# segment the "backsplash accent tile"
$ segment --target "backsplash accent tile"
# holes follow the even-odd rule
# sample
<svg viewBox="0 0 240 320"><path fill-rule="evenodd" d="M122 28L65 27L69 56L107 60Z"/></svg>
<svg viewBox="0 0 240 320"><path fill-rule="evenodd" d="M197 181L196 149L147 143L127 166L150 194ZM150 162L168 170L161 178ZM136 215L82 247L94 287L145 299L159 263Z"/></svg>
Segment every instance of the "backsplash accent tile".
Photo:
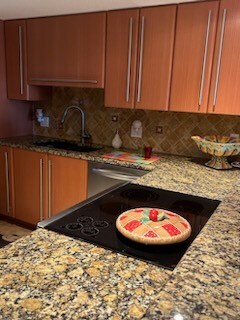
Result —
<svg viewBox="0 0 240 320"><path fill-rule="evenodd" d="M81 124L81 116L77 111L73 111L68 114L62 130L58 128L59 122L66 107L70 105L78 103L79 99L84 100L84 108L86 115L86 129L92 136L92 143L110 146L116 130L118 127L124 148L135 149L143 148L144 145L152 145L154 151L170 154L193 156L203 156L203 154L197 147L190 137L194 135L221 134L240 133L240 116L231 116L204 114L139 110L133 110L117 108L110 108L104 107L104 89L98 89L64 88L58 87L53 89L53 95L49 101L42 103L36 103L34 107L43 107L45 115L50 116L50 128L41 127L36 121L34 124L34 134L71 140L80 140ZM137 119L141 120L143 125L143 135L142 139L130 137L130 130L132 122ZM156 126L163 126L163 134L156 134ZM112 121L111 117L115 114L118 114L119 119L118 123Z"/></svg>

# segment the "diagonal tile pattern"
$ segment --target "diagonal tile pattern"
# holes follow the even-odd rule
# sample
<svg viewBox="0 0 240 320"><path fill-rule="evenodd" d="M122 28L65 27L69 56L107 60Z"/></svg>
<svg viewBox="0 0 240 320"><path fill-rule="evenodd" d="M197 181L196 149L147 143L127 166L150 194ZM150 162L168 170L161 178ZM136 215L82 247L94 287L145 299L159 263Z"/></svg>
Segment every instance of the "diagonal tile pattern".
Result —
<svg viewBox="0 0 240 320"><path fill-rule="evenodd" d="M34 133L40 135L49 136L57 138L76 140L80 139L81 122L80 115L75 111L69 114L64 124L64 129L59 129L58 125L62 115L66 106L77 103L80 99L84 99L84 109L86 113L86 128L92 136L92 142L103 145L110 146L117 127L123 141L123 147L133 149L139 149L146 145L150 145L154 147L154 151L157 152L190 156L203 156L194 143L190 138L193 135L220 134L240 133L240 116L230 116L188 113L137 110L110 108L104 107L104 90L100 89L65 88L61 87L53 88L53 93L51 99L43 103L36 103L34 107L43 107L44 113L50 117L50 128L46 128L40 127L35 121L34 128ZM143 124L143 139L130 138L130 130L132 122L137 119L141 120ZM156 126L163 126L163 134L156 134ZM119 119L118 123L112 122L111 115L118 115Z"/></svg>

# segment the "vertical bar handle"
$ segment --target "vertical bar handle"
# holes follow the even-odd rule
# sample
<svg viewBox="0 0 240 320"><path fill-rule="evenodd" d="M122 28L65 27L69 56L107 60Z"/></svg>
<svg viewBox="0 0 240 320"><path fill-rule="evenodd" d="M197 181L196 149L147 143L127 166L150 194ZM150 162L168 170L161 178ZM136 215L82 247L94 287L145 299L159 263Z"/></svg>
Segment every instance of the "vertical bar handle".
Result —
<svg viewBox="0 0 240 320"><path fill-rule="evenodd" d="M126 102L129 102L130 90L130 83L131 67L132 49L132 45L133 27L133 18L131 17L129 21L129 37L128 54L128 59L127 74L127 78L126 95Z"/></svg>
<svg viewBox="0 0 240 320"><path fill-rule="evenodd" d="M22 36L22 26L18 26L18 30L19 44L19 65L20 81L20 93L22 96L24 92L23 89L23 59Z"/></svg>
<svg viewBox="0 0 240 320"><path fill-rule="evenodd" d="M210 10L208 14L208 19L206 32L205 43L204 51L203 62L201 78L200 90L199 95L199 105L198 110L200 110L200 107L202 103L203 95L204 83L205 79L206 65L207 56L209 40L210 27L211 23L211 19L212 11Z"/></svg>
<svg viewBox="0 0 240 320"><path fill-rule="evenodd" d="M138 83L137 98L137 102L140 102L141 100L141 92L142 78L142 74L143 56L143 48L144 36L145 22L145 18L146 17L142 16L141 23L141 28L140 45L140 50L139 67Z"/></svg>
<svg viewBox="0 0 240 320"><path fill-rule="evenodd" d="M224 35L225 31L226 17L227 13L227 9L226 8L223 10L222 23L220 39L219 49L217 67L216 78L214 91L213 106L213 111L215 111L215 109L217 98L218 89L220 72L221 63L223 46Z"/></svg>
<svg viewBox="0 0 240 320"><path fill-rule="evenodd" d="M6 200L7 208L7 212L10 213L10 194L9 177L9 167L8 156L8 152L5 152L5 172L6 188Z"/></svg>
<svg viewBox="0 0 240 320"><path fill-rule="evenodd" d="M50 219L51 215L51 196L52 174L52 164L51 160L48 160L48 216Z"/></svg>
<svg viewBox="0 0 240 320"><path fill-rule="evenodd" d="M40 221L44 220L43 219L43 159L40 159L39 165L40 181L40 192L39 190L40 200L39 204L40 212Z"/></svg>

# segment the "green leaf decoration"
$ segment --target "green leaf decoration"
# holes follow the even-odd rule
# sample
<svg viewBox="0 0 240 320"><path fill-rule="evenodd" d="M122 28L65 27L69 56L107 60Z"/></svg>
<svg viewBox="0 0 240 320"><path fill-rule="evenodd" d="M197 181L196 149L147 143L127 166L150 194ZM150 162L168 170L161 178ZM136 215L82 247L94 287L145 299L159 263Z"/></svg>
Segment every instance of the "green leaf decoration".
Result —
<svg viewBox="0 0 240 320"><path fill-rule="evenodd" d="M145 224L149 222L150 221L149 217L145 217L145 215L141 220L142 223Z"/></svg>
<svg viewBox="0 0 240 320"><path fill-rule="evenodd" d="M150 220L149 216L149 212L146 208L143 212L143 216L142 217L141 222L144 224L148 223Z"/></svg>
<svg viewBox="0 0 240 320"><path fill-rule="evenodd" d="M161 221L165 219L166 219L166 218L165 214L161 213L159 213L157 217L157 221Z"/></svg>

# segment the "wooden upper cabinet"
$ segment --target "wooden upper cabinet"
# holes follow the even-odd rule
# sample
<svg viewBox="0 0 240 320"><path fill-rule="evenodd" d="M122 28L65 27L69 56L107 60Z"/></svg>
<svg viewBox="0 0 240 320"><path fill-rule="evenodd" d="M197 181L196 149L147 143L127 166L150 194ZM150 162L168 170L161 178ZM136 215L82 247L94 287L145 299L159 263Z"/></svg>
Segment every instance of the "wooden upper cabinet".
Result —
<svg viewBox="0 0 240 320"><path fill-rule="evenodd" d="M83 160L70 158L60 156L56 156L48 155L48 186L49 190L48 197L48 213L49 217L58 213L86 199L87 195L87 171L88 166L87 161Z"/></svg>
<svg viewBox="0 0 240 320"><path fill-rule="evenodd" d="M112 107L133 108L163 110L167 110L169 98L171 72L174 38L175 26L176 6L161 6L163 7L145 8L138 10L122 10L109 12L107 18L107 34L106 67L105 106Z"/></svg>
<svg viewBox="0 0 240 320"><path fill-rule="evenodd" d="M12 21L7 21L4 23L5 27L6 59L7 83L7 95L9 99L24 100L39 100L43 99L47 97L48 91L44 88L40 88L28 85L27 80L27 52L26 45L27 47L26 30L26 20L14 20Z"/></svg>
<svg viewBox="0 0 240 320"><path fill-rule="evenodd" d="M13 188L12 155L12 149L9 147L0 147L0 214L3 214L9 216L13 216L14 214L14 203Z"/></svg>
<svg viewBox="0 0 240 320"><path fill-rule="evenodd" d="M163 7L144 8L140 10L139 46L138 63L138 76L136 88L136 102L135 107L140 109L163 110L168 110L170 86L173 52L175 28L176 6L161 6Z"/></svg>
<svg viewBox="0 0 240 320"><path fill-rule="evenodd" d="M138 28L139 10L120 10L107 13L107 31L106 54L106 69L105 92L105 106L113 107L132 108L134 107L136 73L136 71Z"/></svg>
<svg viewBox="0 0 240 320"><path fill-rule="evenodd" d="M220 5L219 20L216 43L216 47L214 59L214 64L211 85L210 97L209 101L208 112L224 114L240 115L240 92L239 88L240 84L240 0L222 0Z"/></svg>
<svg viewBox="0 0 240 320"><path fill-rule="evenodd" d="M176 31L171 87L170 106L170 111L203 112L207 111L212 63L216 33L218 9L219 5L218 1L208 1L204 2L178 5L178 9Z"/></svg>
<svg viewBox="0 0 240 320"><path fill-rule="evenodd" d="M105 48L106 13L92 13L86 14L62 16L32 19L27 20L28 52L28 79L30 84L57 86L86 87L104 88Z"/></svg>
<svg viewBox="0 0 240 320"><path fill-rule="evenodd" d="M47 217L47 213L47 201L46 203L47 195L47 167L46 169L47 161L47 155L42 153L23 150L13 148L14 176L14 183L15 205L15 218L22 221L35 225L40 221Z"/></svg>

